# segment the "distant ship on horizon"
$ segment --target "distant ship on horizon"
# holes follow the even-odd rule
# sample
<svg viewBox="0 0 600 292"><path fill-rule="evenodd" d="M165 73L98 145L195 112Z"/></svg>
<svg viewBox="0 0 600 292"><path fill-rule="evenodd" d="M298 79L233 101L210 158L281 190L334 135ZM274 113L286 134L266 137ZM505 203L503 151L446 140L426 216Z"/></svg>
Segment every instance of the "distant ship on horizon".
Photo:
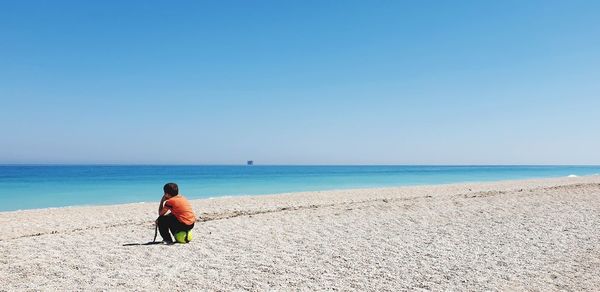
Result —
<svg viewBox="0 0 600 292"><path fill-rule="evenodd" d="M248 160L247 163L248 166L252 166L254 164L253 160Z"/></svg>

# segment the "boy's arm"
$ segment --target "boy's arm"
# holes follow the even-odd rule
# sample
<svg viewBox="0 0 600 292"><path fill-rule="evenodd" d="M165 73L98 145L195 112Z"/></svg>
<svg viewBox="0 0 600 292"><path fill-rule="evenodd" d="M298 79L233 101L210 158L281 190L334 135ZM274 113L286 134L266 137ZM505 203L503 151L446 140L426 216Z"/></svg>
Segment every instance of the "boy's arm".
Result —
<svg viewBox="0 0 600 292"><path fill-rule="evenodd" d="M159 217L165 215L169 210L169 208L165 206L166 207L163 207L159 213Z"/></svg>
<svg viewBox="0 0 600 292"><path fill-rule="evenodd" d="M163 195L163 197L161 199L158 210L159 216L165 215L161 213L163 209L164 202L167 200L166 195Z"/></svg>

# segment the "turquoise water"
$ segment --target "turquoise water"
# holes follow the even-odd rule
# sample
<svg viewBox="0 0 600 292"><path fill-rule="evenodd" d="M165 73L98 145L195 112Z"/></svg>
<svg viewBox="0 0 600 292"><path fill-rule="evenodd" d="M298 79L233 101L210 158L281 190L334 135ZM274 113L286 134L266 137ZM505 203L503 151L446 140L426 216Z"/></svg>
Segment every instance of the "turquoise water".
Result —
<svg viewBox="0 0 600 292"><path fill-rule="evenodd" d="M109 166L87 165L52 166L24 165L0 165L0 211L80 205L91 205L159 201L162 195L162 185L167 182L175 182L179 184L181 192L189 198L204 198L229 195L268 194L286 192L356 188L381 187L466 182L514 179L556 177L571 175L590 175L600 173L600 166Z"/></svg>

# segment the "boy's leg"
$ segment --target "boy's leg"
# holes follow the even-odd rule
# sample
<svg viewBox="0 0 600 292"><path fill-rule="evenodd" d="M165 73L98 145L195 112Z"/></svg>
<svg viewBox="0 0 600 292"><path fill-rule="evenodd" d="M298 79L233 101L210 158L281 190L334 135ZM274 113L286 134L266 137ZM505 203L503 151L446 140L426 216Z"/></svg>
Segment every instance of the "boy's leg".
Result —
<svg viewBox="0 0 600 292"><path fill-rule="evenodd" d="M189 232L194 226L194 223L190 224L192 225L187 225L179 221L175 218L174 219L173 225L170 226L170 230L174 237L178 232L183 231ZM187 241L187 237L189 233L187 233L186 235L186 239Z"/></svg>
<svg viewBox="0 0 600 292"><path fill-rule="evenodd" d="M173 235L180 231L187 231L191 230L194 226L194 223L191 224L193 225L187 225L179 221L175 218L173 219L175 219L173 223L170 227L171 232Z"/></svg>
<svg viewBox="0 0 600 292"><path fill-rule="evenodd" d="M158 219L158 224L159 232L161 236L165 242L173 242L173 238L172 240L171 235L168 231L173 228L177 221L178 222L175 217L171 214L170 215L164 216L160 216Z"/></svg>

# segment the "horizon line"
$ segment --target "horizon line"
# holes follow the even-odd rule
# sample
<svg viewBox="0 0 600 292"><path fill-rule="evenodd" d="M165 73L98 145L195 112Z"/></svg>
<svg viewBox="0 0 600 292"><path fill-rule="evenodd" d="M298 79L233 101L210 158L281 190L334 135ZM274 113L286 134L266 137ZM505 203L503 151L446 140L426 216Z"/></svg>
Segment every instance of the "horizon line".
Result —
<svg viewBox="0 0 600 292"><path fill-rule="evenodd" d="M229 163L210 163L206 164L198 163L176 163L172 164L154 163L0 163L0 166L246 166L250 167L273 166L433 166L512 166L563 166L600 167L600 164L499 164L495 163L489 164L437 164L433 163L415 164L401 164L403 163L396 164L392 163L388 164L375 163L371 164L293 164L280 164L276 163L248 165L244 163L237 164Z"/></svg>

